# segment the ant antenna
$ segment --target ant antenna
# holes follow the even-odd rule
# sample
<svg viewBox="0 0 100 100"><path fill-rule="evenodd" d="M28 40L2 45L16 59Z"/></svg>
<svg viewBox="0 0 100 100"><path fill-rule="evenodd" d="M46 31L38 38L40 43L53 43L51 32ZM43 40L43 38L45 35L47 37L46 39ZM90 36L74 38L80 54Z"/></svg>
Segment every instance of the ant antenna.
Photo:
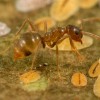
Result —
<svg viewBox="0 0 100 100"><path fill-rule="evenodd" d="M90 36L97 39L100 39L100 36L97 35L89 32L82 31L82 33Z"/></svg>
<svg viewBox="0 0 100 100"><path fill-rule="evenodd" d="M100 18L96 17L97 18L91 17L93 18L89 18L78 20L78 24L82 25L81 26L80 29L83 30L83 22L87 22L100 21ZM97 35L89 32L82 31L82 33L90 36L97 39L100 39L100 36Z"/></svg>

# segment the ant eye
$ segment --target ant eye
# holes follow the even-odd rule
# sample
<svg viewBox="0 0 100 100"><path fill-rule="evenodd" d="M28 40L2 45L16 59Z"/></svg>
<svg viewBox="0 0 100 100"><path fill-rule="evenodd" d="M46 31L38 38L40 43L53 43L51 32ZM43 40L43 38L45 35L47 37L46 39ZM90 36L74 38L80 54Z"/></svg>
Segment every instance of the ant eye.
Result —
<svg viewBox="0 0 100 100"><path fill-rule="evenodd" d="M74 28L74 31L76 35L79 35L80 31L79 29Z"/></svg>

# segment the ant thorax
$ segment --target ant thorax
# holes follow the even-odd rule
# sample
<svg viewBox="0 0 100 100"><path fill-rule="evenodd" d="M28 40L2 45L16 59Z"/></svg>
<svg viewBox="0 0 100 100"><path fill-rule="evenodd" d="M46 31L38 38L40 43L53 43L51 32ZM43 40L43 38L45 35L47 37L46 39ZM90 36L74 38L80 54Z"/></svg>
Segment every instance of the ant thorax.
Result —
<svg viewBox="0 0 100 100"><path fill-rule="evenodd" d="M46 44L51 47L55 46L60 39L64 36L66 32L66 28L58 27L57 28L53 28L51 31L47 32L43 38L43 39L45 43Z"/></svg>

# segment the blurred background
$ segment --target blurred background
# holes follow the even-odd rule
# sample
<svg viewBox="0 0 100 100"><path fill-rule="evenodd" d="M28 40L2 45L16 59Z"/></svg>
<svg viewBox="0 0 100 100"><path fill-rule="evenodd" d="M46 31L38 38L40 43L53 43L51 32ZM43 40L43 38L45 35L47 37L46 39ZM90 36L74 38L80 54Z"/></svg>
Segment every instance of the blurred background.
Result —
<svg viewBox="0 0 100 100"><path fill-rule="evenodd" d="M81 46L79 45L78 49L82 49L80 51L84 56L85 54L86 59L82 64L78 63L78 61L76 57L71 52L70 48L70 44L67 45L65 49L66 49L68 45L68 51L60 51L60 58L59 56L61 69L60 68L61 73L65 78L62 83L57 77L53 78L55 77L57 73L56 68L56 59L55 50L48 49L42 50L44 51L39 51L39 55L38 53L35 63L35 67L38 67L40 63L41 64L45 62L49 64L46 68L42 69L43 77L42 79L35 83L31 85L25 86L21 85L19 79L19 74L25 72L29 69L31 64L32 56L29 57L15 62L13 60L13 46L12 47L11 46L9 51L5 52L4 56L0 55L0 100L57 100L55 99L62 100L99 100L100 98L96 97L93 92L93 88L94 82L97 79L89 77L88 72L89 68L93 62L100 58L100 40L98 40L91 38L87 37L85 46L83 45ZM75 25L79 27L80 27L80 20L87 18L93 18L100 17L100 0L0 0L0 52L4 51L7 47L13 45L13 44L12 41L13 38L25 19L29 18L36 27L36 30L39 30L41 35L44 34L44 23L46 20L47 26L47 31L50 31L52 28L57 27L64 27L70 24L71 25ZM87 86L81 88L77 88L72 85L71 82L71 77L73 73L78 71L83 73L87 76L88 84ZM86 31L90 32L94 34L100 35L100 21L91 21L83 23L83 30ZM22 32L28 31L29 29L28 25L27 23L27 27L23 28ZM51 77L51 81L48 82L48 77ZM60 47L62 47L62 43ZM58 48L61 49L63 48ZM48 52L50 51L51 53Z"/></svg>

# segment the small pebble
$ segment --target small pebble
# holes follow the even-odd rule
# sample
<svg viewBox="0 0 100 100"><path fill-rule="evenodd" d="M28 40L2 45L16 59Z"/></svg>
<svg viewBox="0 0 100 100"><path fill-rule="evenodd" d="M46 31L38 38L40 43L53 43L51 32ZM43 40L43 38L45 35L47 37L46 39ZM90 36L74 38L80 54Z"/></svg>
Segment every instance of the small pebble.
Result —
<svg viewBox="0 0 100 100"><path fill-rule="evenodd" d="M11 30L5 23L1 22L0 23L0 36L3 36L8 34Z"/></svg>
<svg viewBox="0 0 100 100"><path fill-rule="evenodd" d="M50 64L47 63L43 63L44 66L48 66Z"/></svg>
<svg viewBox="0 0 100 100"><path fill-rule="evenodd" d="M42 70L41 71L45 69L49 64L47 63L42 63L44 64L39 64L39 66L35 68L38 70Z"/></svg>
<svg viewBox="0 0 100 100"><path fill-rule="evenodd" d="M82 73L79 72L75 73L72 75L71 82L74 86L78 87L82 86L86 86L87 84L87 79L85 75Z"/></svg>
<svg viewBox="0 0 100 100"><path fill-rule="evenodd" d="M39 64L39 67L43 67L43 65L41 64Z"/></svg>
<svg viewBox="0 0 100 100"><path fill-rule="evenodd" d="M98 60L97 61L93 63L88 72L90 77L96 77L100 75L100 59Z"/></svg>

